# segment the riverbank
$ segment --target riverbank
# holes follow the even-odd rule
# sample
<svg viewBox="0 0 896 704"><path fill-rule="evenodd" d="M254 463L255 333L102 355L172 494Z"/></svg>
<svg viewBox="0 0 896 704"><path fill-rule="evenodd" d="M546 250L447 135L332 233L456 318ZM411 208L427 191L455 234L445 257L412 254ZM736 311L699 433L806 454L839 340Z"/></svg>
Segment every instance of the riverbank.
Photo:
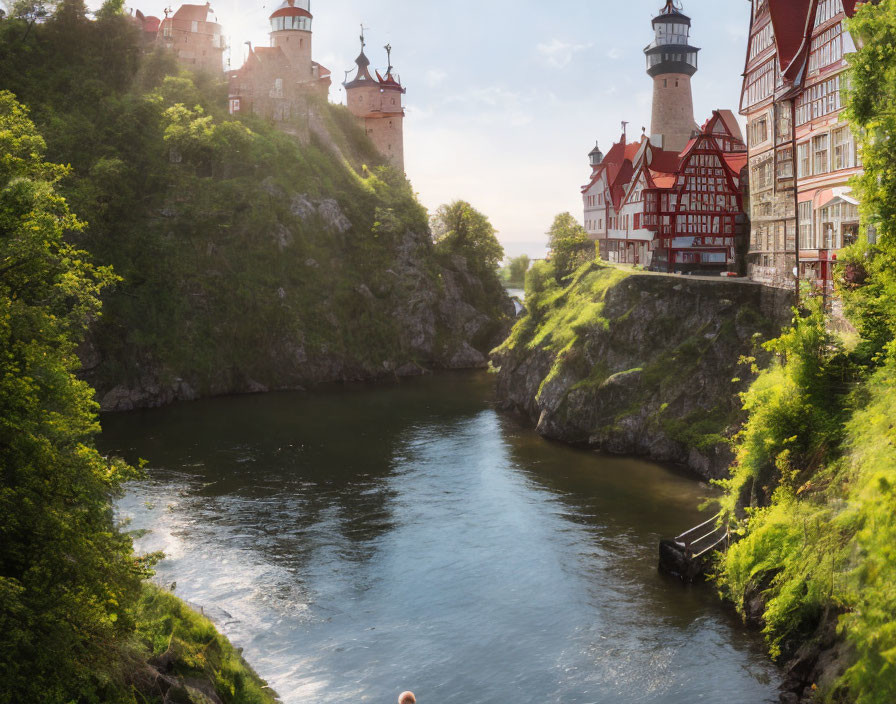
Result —
<svg viewBox="0 0 896 704"><path fill-rule="evenodd" d="M132 685L141 698L142 704L166 704L170 702L187 702L194 704L280 704L277 695L257 674L227 638L221 635L210 620L170 592L147 582L143 587L136 613L136 638L145 655L145 662L129 674Z"/></svg>
<svg viewBox="0 0 896 704"><path fill-rule="evenodd" d="M741 359L764 355L758 343L774 337L791 318L789 292L732 281L646 275L594 262L582 266L570 279L558 284L549 264L540 263L530 272L526 292L526 315L517 322L509 338L492 353L492 365L498 369L498 397L503 407L525 415L545 437L616 454L634 455L685 465L707 478L725 477L733 457L729 442L744 420L738 394L746 389L755 373Z"/></svg>

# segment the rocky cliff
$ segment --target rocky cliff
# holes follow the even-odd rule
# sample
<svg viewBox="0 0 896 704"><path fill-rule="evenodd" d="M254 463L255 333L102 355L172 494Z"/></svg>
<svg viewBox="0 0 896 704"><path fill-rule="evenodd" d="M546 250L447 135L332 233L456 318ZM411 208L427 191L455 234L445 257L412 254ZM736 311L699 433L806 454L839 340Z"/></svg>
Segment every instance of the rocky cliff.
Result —
<svg viewBox="0 0 896 704"><path fill-rule="evenodd" d="M122 410L212 395L304 387L315 383L421 373L424 369L483 366L489 350L504 338L514 311L495 273L466 253L433 244L428 219L404 174L391 170L347 109L309 96L286 122L271 123L252 115L228 115L226 86L209 76L185 73L169 51L147 51L129 18L109 15L96 22L80 19L37 26L26 51L0 53L0 89L9 89L27 106L46 140L49 161L72 166L58 188L85 226L72 228L70 239L98 265L109 265L122 280L104 299L104 312L81 351L85 378L95 387L104 410ZM16 42L15 31L3 25L0 36Z"/></svg>
<svg viewBox="0 0 896 704"><path fill-rule="evenodd" d="M739 360L759 353L759 341L772 337L790 318L790 297L784 292L741 281L695 279L631 273L593 262L578 270L571 280L558 285L549 266L543 265L530 272L527 287L527 315L519 321L507 341L493 352L492 363L498 370L498 396L503 406L528 415L543 436L614 453L632 454L686 465L709 479L724 476L733 457L728 442L742 420L738 393L747 387L752 371Z"/></svg>

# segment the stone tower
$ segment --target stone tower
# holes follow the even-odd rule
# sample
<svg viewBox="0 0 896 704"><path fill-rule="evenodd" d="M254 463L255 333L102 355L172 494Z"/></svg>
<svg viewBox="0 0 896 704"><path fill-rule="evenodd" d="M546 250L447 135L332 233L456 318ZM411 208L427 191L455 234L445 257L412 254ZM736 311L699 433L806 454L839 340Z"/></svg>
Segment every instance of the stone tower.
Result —
<svg viewBox="0 0 896 704"><path fill-rule="evenodd" d="M403 128L404 112L402 97L407 91L402 85L391 64L391 46L387 44L388 67L384 77L375 71L375 77L370 72L370 62L364 51L366 44L362 33L361 42L361 52L355 63L357 68L353 78L343 84L345 88L348 108L357 119L380 153L389 160L391 165L404 172Z"/></svg>
<svg viewBox="0 0 896 704"><path fill-rule="evenodd" d="M698 69L698 49L689 45L691 21L676 5L674 0L669 0L652 22L656 38L645 50L647 61L647 71L654 81L654 88L651 133L651 143L670 151L680 151L685 147L697 126L694 119L691 79Z"/></svg>
<svg viewBox="0 0 896 704"><path fill-rule="evenodd" d="M296 81L301 82L312 80L312 15L310 11L310 0L285 0L270 17L271 29L271 47L280 48L292 67Z"/></svg>

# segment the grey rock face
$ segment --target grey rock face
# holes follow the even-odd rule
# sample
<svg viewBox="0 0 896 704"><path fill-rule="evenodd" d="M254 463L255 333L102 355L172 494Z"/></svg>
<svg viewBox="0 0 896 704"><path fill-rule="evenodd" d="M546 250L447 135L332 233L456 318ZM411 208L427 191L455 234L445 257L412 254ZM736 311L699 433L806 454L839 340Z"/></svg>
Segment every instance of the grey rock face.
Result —
<svg viewBox="0 0 896 704"><path fill-rule="evenodd" d="M528 416L543 436L613 453L632 454L685 465L707 478L725 477L733 457L726 439L732 437L741 421L739 395L747 386L750 374L738 361L756 352L754 334L772 338L791 317L789 292L739 282L688 280L667 277L634 275L622 280L607 292L600 320L580 326L574 345L559 354L543 343L531 349L527 341L495 352L492 361L498 369L498 397L503 407Z"/></svg>

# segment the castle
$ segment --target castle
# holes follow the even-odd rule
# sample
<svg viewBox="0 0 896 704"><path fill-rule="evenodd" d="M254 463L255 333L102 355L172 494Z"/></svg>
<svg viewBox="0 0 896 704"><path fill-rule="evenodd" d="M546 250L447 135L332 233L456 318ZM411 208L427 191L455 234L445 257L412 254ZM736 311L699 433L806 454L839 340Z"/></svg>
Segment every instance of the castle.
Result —
<svg viewBox="0 0 896 704"><path fill-rule="evenodd" d="M309 97L318 96L326 101L332 84L331 71L312 59L313 23L310 0L284 0L270 16L270 47L249 47L247 59L239 69L228 71L228 107L231 114L256 114L283 125L297 118L306 118L309 113ZM344 82L348 108L382 155L397 169L404 171L403 121L404 117L403 97L406 92L391 63L391 46L386 47L388 67L383 75L376 71L370 73L370 62L365 53L366 44L362 30L361 53L357 59L354 79ZM169 18L167 10L164 21L136 12L135 18L148 44L156 43L174 51L181 63L193 69L215 74L223 73L223 53L227 47L209 4L201 5L183 5Z"/></svg>
<svg viewBox="0 0 896 704"><path fill-rule="evenodd" d="M640 140L628 144L624 127L621 139L604 155L597 146L589 155L591 179L582 189L586 231L597 243L601 259L639 265L657 270L713 272L733 270L737 265L739 241L743 236L745 218L741 174L747 163L746 145L732 110L718 110L700 127L694 119L691 79L698 69L698 49L690 44L691 20L670 0L653 20L654 41L644 50L648 74L654 81L651 134L643 133Z"/></svg>
<svg viewBox="0 0 896 704"><path fill-rule="evenodd" d="M401 98L406 92L398 76L394 74L391 62L391 44L385 47L388 58L388 67L384 76L375 70L375 78L369 73L370 62L365 53L365 39L362 30L361 41L361 52L356 61L356 71L354 77L343 84L346 91L348 109L356 116L379 151L398 169L404 170L403 130L404 110Z"/></svg>

